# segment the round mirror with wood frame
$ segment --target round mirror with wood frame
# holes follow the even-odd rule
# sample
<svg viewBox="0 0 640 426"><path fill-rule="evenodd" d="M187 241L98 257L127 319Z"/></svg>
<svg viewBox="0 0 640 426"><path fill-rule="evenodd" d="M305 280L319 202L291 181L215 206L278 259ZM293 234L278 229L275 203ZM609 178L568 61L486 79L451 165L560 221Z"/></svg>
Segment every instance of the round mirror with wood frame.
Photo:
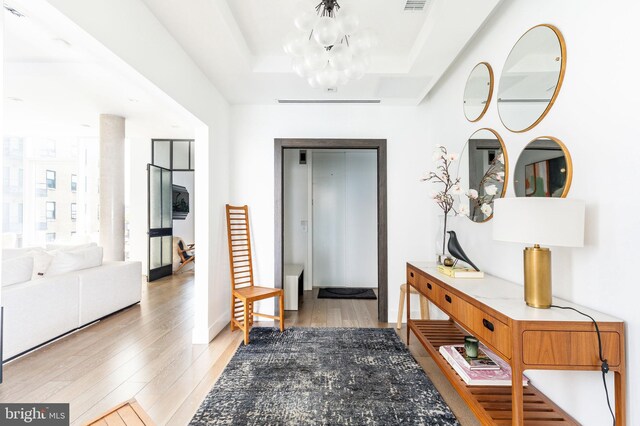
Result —
<svg viewBox="0 0 640 426"><path fill-rule="evenodd" d="M514 189L516 197L566 197L569 191L572 182L573 168L571 157L567 148L559 139L549 136L542 136L531 141L520 154L514 172Z"/></svg>
<svg viewBox="0 0 640 426"><path fill-rule="evenodd" d="M505 196L508 179L508 157L504 141L494 129L482 128L472 134L465 145L460 156L457 176L460 180L461 191L459 204L457 210L459 214L464 215L474 222L481 223L490 220L493 216L493 201L497 198L501 198Z"/></svg>
<svg viewBox="0 0 640 426"><path fill-rule="evenodd" d="M465 116L469 122L477 122L484 116L488 109L492 97L494 85L494 76L492 68L488 62L480 62L474 67L469 76L466 83L463 98L463 108Z"/></svg>
<svg viewBox="0 0 640 426"><path fill-rule="evenodd" d="M512 132L519 133L530 130L543 120L555 103L561 87L565 73L567 56L565 41L560 31L554 26L547 24L542 24L529 29L515 44L505 62L500 78L497 99L498 112L501 120L505 127Z"/></svg>

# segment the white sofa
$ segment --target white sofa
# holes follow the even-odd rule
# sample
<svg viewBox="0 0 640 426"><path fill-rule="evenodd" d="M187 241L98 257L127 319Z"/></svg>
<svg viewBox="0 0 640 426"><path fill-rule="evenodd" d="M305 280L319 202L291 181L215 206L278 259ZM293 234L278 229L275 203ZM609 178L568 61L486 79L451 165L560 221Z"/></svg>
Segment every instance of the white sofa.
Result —
<svg viewBox="0 0 640 426"><path fill-rule="evenodd" d="M100 265L79 270L52 275L46 273L40 277L23 282L5 285L3 271L2 296L2 304L4 308L3 345L2 359L6 360L101 318L139 302L141 298L141 262L102 262L100 249ZM3 270L8 260L3 260ZM12 261L16 266L20 261Z"/></svg>

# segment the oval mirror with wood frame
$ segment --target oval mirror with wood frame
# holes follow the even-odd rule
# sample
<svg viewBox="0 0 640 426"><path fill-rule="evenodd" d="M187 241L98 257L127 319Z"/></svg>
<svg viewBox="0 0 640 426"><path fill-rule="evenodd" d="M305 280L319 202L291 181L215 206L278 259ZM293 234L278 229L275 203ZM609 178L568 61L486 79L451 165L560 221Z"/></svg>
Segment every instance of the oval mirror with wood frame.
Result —
<svg viewBox="0 0 640 426"><path fill-rule="evenodd" d="M566 65L566 46L562 34L555 26L543 24L532 28L521 37L512 49L504 65L500 79L497 100L498 110L500 118L505 127L513 132L519 133L529 130L538 124L547 114L556 100L563 81Z"/></svg>
<svg viewBox="0 0 640 426"><path fill-rule="evenodd" d="M465 116L469 122L477 122L483 117L488 109L492 96L494 84L494 78L493 71L490 65L485 62L481 62L474 67L469 76L466 83L463 98L463 107Z"/></svg>
<svg viewBox="0 0 640 426"><path fill-rule="evenodd" d="M491 219L493 215L493 201L504 196L508 179L508 158L504 142L498 133L492 129L484 128L477 131L470 136L459 158L458 176L460 180L461 190L458 214L465 215L471 220L477 223L485 222Z"/></svg>
<svg viewBox="0 0 640 426"><path fill-rule="evenodd" d="M573 170L572 160L568 150L564 144L556 138L548 136L544 136L531 141L520 154L514 172L514 188L516 197L566 197L571 185Z"/></svg>

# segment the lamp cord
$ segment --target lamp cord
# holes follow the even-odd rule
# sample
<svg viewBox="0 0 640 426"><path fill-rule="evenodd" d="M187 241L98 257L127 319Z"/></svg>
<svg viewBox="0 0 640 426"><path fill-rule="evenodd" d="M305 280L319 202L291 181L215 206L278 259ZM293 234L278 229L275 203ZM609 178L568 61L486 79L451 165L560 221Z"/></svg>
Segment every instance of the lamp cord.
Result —
<svg viewBox="0 0 640 426"><path fill-rule="evenodd" d="M571 310L590 319L593 323L597 334L599 353L599 359L601 363L601 368L603 384L607 403L611 416L613 420L613 426L616 426L616 419L610 403L609 395L607 386L605 376L609 371L609 366L607 360L603 356L603 351L600 331L597 323L593 317L574 308L565 306L551 305L552 308L556 308L566 310Z"/></svg>

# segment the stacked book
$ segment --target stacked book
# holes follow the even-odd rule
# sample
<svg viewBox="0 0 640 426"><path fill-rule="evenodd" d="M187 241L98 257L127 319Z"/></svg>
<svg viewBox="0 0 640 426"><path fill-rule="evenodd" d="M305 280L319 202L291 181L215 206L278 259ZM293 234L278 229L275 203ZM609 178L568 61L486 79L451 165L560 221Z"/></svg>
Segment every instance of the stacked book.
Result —
<svg viewBox="0 0 640 426"><path fill-rule="evenodd" d="M457 266L450 267L442 265L438 265L437 269L439 273L455 278L484 278L484 271L476 271L476 269Z"/></svg>
<svg viewBox="0 0 640 426"><path fill-rule="evenodd" d="M511 367L499 357L481 344L478 350L478 357L474 358L467 357L464 345L447 345L439 347L439 352L444 358L454 369L467 385L474 386L512 386ZM523 386L528 386L528 379L523 374Z"/></svg>

